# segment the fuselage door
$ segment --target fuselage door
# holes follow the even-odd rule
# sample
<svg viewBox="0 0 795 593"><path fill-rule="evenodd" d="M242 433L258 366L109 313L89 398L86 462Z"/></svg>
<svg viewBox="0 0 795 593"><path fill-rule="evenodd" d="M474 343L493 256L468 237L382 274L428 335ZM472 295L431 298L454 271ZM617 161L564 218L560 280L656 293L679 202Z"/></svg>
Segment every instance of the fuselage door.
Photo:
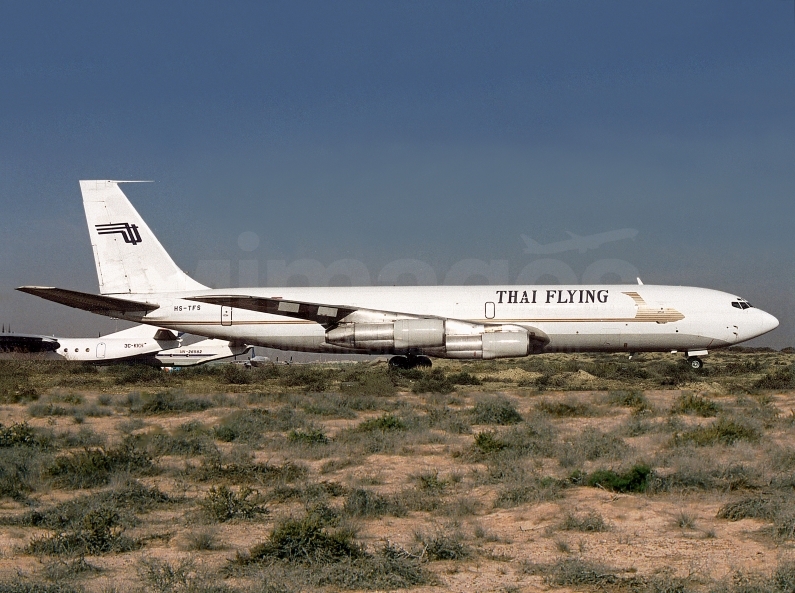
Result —
<svg viewBox="0 0 795 593"><path fill-rule="evenodd" d="M97 344L96 353L97 358L105 358L106 350L106 344L102 342L101 342Z"/></svg>
<svg viewBox="0 0 795 593"><path fill-rule="evenodd" d="M221 309L221 326L232 326L232 307L222 306Z"/></svg>

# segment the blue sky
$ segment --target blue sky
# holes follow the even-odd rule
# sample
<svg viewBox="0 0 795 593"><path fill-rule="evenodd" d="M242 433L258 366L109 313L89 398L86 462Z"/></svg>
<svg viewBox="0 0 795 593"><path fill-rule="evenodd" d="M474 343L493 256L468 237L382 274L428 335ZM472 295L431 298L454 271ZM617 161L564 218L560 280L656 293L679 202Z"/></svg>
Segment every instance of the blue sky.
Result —
<svg viewBox="0 0 795 593"><path fill-rule="evenodd" d="M440 280L463 258L505 262L511 280L536 257L523 253L522 233L542 243L622 228L638 229L637 237L584 253L574 251L553 256L581 277L593 262L617 258L637 268L645 282L707 286L738 293L782 319L782 327L761 342L779 347L795 344L793 309L795 182L795 16L792 0L668 2L531 0L524 2L415 2L145 3L53 2L5 3L0 10L0 320L21 331L78 335L113 329L113 322L13 292L14 286L39 283L95 292L96 282L77 181L86 178L151 179L156 183L126 187L128 195L178 263L189 273L201 273L210 262L229 262L232 284L238 283L238 260L256 260L264 284L269 261L317 260L324 267L346 258L362 262L374 282L388 262L409 258L428 263ZM255 232L261 241L254 251L243 251L237 242L242 232Z"/></svg>

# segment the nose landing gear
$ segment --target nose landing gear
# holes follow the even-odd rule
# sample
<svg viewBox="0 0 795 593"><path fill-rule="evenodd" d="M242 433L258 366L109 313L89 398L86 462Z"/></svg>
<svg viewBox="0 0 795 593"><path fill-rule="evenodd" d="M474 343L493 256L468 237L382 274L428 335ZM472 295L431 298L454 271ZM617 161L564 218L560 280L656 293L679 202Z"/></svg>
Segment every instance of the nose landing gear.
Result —
<svg viewBox="0 0 795 593"><path fill-rule="evenodd" d="M693 356L687 358L687 361L691 368L695 370L701 370L704 365L703 361L700 358Z"/></svg>
<svg viewBox="0 0 795 593"><path fill-rule="evenodd" d="M420 355L409 355L407 356L399 355L397 356L393 356L389 361L389 366L393 368L404 369L404 370L416 368L429 368L432 366L432 362L429 357Z"/></svg>

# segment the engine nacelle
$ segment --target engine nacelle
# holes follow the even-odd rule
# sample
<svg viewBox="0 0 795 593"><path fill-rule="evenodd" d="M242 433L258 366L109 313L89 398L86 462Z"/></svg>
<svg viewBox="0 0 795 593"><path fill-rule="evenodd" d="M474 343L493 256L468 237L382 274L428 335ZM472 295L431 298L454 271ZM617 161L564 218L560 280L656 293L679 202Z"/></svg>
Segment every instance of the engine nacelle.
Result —
<svg viewBox="0 0 795 593"><path fill-rule="evenodd" d="M329 343L349 348L360 349L390 351L407 351L443 347L445 343L445 321L441 319L404 319L389 323L356 323L344 324L326 332L326 339Z"/></svg>
<svg viewBox="0 0 795 593"><path fill-rule="evenodd" d="M518 327L516 331L502 331L486 332L474 335L447 335L444 348L425 352L429 354L445 358L464 359L489 359L513 357L523 357L540 350L544 346L536 343L530 333L523 329Z"/></svg>

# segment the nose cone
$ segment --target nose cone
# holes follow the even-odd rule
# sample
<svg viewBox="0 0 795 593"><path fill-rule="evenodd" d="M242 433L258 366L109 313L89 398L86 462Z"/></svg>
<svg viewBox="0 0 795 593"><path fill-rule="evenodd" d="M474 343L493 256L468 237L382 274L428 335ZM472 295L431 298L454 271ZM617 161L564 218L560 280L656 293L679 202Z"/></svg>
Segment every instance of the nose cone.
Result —
<svg viewBox="0 0 795 593"><path fill-rule="evenodd" d="M770 314L760 310L759 312L760 316L760 335L769 332L778 327L779 323L777 318Z"/></svg>

